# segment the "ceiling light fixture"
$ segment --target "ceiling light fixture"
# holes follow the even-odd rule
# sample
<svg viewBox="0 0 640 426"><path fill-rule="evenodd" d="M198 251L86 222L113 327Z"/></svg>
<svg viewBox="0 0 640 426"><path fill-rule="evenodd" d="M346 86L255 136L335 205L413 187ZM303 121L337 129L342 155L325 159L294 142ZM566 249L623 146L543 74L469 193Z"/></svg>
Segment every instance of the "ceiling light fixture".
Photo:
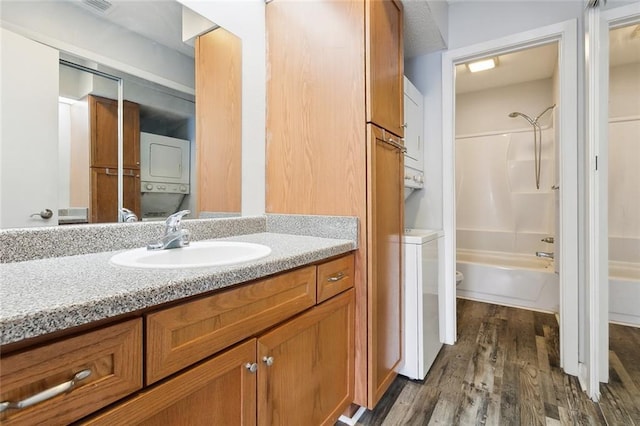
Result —
<svg viewBox="0 0 640 426"><path fill-rule="evenodd" d="M472 62L466 64L469 71L473 73L487 70L495 68L498 64L498 58L497 57L491 58Z"/></svg>

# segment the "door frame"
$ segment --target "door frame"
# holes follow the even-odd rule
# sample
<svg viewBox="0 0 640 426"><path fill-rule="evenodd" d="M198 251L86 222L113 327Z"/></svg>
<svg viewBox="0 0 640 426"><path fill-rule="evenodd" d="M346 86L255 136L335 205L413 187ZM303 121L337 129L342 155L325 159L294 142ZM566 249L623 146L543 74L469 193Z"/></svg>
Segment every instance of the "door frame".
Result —
<svg viewBox="0 0 640 426"><path fill-rule="evenodd" d="M588 329L589 363L584 370L587 392L593 400L599 399L599 382L608 382L609 364L608 354L609 342L609 296L608 207L608 168L609 149L608 138L609 116L609 30L631 24L640 23L640 2L602 11L597 7L590 8L585 12L586 38L594 42L586 43L586 62L585 66L587 122L586 147L588 214L588 277L587 281L588 315Z"/></svg>
<svg viewBox="0 0 640 426"><path fill-rule="evenodd" d="M579 351L578 332L579 327L578 244L578 112L578 63L577 19L567 21L449 51L443 52L442 65L443 193L443 210L445 281L445 330L444 343L453 344L456 340L456 225L455 178L455 65L486 56L494 56L557 41L559 50L559 74L560 84L558 108L559 114L560 172L557 183L561 189L559 229L555 231L561 242L559 249L560 314L560 364L567 373L577 376Z"/></svg>

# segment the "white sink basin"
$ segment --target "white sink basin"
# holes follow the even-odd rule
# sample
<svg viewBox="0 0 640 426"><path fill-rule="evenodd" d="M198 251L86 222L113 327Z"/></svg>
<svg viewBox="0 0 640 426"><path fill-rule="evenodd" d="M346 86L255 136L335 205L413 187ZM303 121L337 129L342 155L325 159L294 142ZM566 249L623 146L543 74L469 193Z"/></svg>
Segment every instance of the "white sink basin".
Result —
<svg viewBox="0 0 640 426"><path fill-rule="evenodd" d="M119 253L111 257L110 262L116 265L139 268L154 268L169 269L192 268L238 264L259 259L268 256L272 249L265 245L243 242L221 241L195 241L186 247L166 250L149 250L145 247L130 250Z"/></svg>

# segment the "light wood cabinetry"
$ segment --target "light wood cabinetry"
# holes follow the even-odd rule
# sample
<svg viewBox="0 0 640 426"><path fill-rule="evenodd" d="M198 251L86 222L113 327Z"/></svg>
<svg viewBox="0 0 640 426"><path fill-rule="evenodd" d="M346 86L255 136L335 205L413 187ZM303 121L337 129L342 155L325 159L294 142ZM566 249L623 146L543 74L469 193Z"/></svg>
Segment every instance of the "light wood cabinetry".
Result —
<svg viewBox="0 0 640 426"><path fill-rule="evenodd" d="M401 288L396 283L402 276L401 264L396 261L401 258L402 245L401 234L404 214L403 203L403 153L389 142L399 143L398 139L373 125L368 125L369 152L368 177L368 221L374 229L368 234L367 247L370 258L368 269L370 295L368 308L370 317L368 337L368 365L377 367L368 369L368 401L379 401L396 376L396 370L401 358L401 332L402 324L401 305L402 301Z"/></svg>
<svg viewBox="0 0 640 426"><path fill-rule="evenodd" d="M0 413L1 424L64 424L72 422L94 425L173 425L334 424L353 399L354 379L355 294L348 274L352 269L354 254L348 254L319 264L307 266L159 310L141 313L145 320L138 318L0 358L2 401L17 401L69 380L80 371L90 369L92 374L79 380L74 389L28 408L18 410L11 408ZM316 305L316 277L336 277L340 275L344 287L332 297ZM146 380L143 384L143 366L146 371Z"/></svg>
<svg viewBox="0 0 640 426"><path fill-rule="evenodd" d="M78 181L72 183L70 196L76 206L88 205L90 223L105 223L118 221L117 201L118 197L117 179L118 159L118 101L111 99L90 95L72 106L72 124L71 151L74 156L72 174ZM140 195L140 122L139 105L129 101L123 101L123 206L133 211L137 216L141 218ZM83 185L88 176L89 182L88 188Z"/></svg>
<svg viewBox="0 0 640 426"><path fill-rule="evenodd" d="M198 100L196 104L196 148L198 193L197 210L211 212L241 212L241 189L242 145L241 136L242 114L241 110L242 88L242 42L238 37L221 27L197 37L195 46L196 90Z"/></svg>
<svg viewBox="0 0 640 426"><path fill-rule="evenodd" d="M403 183L401 141L398 137L403 135L403 84L402 7L399 1L329 1L293 2L274 0L266 5L267 59L270 72L267 84L267 128L266 211L271 213L342 215L357 216L360 221L359 247L355 259L354 280L356 295L355 403L372 409L393 379L400 356L401 317L399 307L401 287L401 250L392 247L399 242L403 231ZM376 130L367 130L368 122L377 125L384 150L378 146Z"/></svg>
<svg viewBox="0 0 640 426"><path fill-rule="evenodd" d="M297 425L334 425L344 409L353 400L354 298L353 289L339 295L258 338L258 359L261 364L258 370L258 425L286 424Z"/></svg>
<svg viewBox="0 0 640 426"><path fill-rule="evenodd" d="M118 182L116 169L102 168L96 168L92 167L90 170L91 175L91 192L90 217L91 223L103 223L118 222ZM123 206L133 211L140 216L140 177L139 170L131 170L125 169L123 172Z"/></svg>
<svg viewBox="0 0 640 426"><path fill-rule="evenodd" d="M315 304L315 267L311 266L254 283L151 314L147 316L146 365L146 379L148 384L186 367L242 339L253 335L310 307Z"/></svg>
<svg viewBox="0 0 640 426"><path fill-rule="evenodd" d="M116 100L90 95L88 99L89 105L89 115L91 134L91 167L118 168L118 104ZM140 138L139 105L129 101L123 101L123 169L140 169Z"/></svg>
<svg viewBox="0 0 640 426"><path fill-rule="evenodd" d="M368 0L365 12L367 65L366 69L367 103L367 122L373 123L400 137L404 137L404 100L403 95L404 71L402 7L400 1L392 1Z"/></svg>
<svg viewBox="0 0 640 426"><path fill-rule="evenodd" d="M71 389L31 406L23 408L8 408L0 414L0 422L5 425L66 424L79 419L121 398L142 387L142 321L137 319L66 339L5 357L0 358L0 401L16 402L21 401L46 390L69 382L78 373L89 370L90 374L76 383Z"/></svg>
<svg viewBox="0 0 640 426"><path fill-rule="evenodd" d="M246 365L256 364L256 339L250 339L244 343L207 361L184 373L147 391L84 423L88 425L143 425L147 426L184 425L196 426L223 425L256 425L256 373L249 370Z"/></svg>

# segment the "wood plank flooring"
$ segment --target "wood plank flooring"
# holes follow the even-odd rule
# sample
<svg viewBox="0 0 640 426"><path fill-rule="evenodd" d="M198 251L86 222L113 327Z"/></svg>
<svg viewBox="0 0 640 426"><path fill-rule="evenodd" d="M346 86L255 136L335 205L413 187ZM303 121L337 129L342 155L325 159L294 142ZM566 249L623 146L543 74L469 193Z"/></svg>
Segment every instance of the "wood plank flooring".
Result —
<svg viewBox="0 0 640 426"><path fill-rule="evenodd" d="M640 329L615 325L610 326L610 382L601 386L601 401L595 404L582 392L577 378L563 373L559 366L558 325L554 315L459 299L458 304L458 342L452 346L444 346L424 381L413 381L399 375L375 410L366 412L358 421L358 425L633 425L640 426Z"/></svg>

